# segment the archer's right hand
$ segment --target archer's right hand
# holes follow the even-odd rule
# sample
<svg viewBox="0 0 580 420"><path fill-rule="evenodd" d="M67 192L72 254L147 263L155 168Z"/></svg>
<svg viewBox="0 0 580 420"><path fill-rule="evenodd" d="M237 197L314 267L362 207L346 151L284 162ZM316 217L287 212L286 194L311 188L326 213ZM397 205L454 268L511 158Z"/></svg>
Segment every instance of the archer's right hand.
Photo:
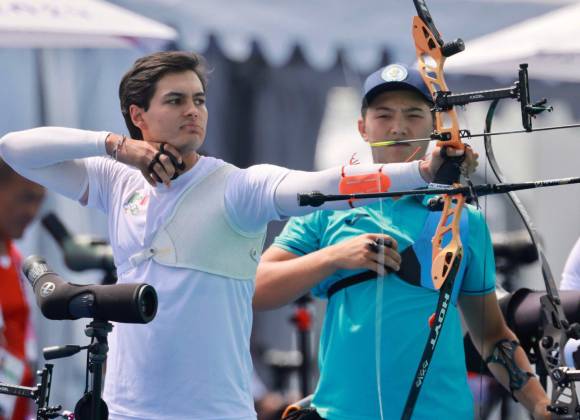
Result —
<svg viewBox="0 0 580 420"><path fill-rule="evenodd" d="M183 168L183 158L176 148L166 143L158 142L152 142L127 138L122 142L122 136L112 134L107 137L106 144L107 151L112 157L116 146L117 148L116 157L118 161L129 165L139 169L148 183L155 187L158 183L162 183L169 187L171 182L180 172Z"/></svg>
<svg viewBox="0 0 580 420"><path fill-rule="evenodd" d="M378 265L382 263L387 270L397 271L400 269L401 257L397 251L398 245L395 239L387 235L381 234L363 234L356 237L325 248L331 258L336 269L360 269L365 268L376 272L385 271Z"/></svg>

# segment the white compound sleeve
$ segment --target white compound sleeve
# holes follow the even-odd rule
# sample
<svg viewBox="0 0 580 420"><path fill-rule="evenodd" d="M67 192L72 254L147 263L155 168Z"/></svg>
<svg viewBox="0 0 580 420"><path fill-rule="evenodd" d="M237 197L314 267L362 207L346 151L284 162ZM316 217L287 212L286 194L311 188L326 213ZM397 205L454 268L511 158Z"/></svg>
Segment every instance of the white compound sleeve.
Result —
<svg viewBox="0 0 580 420"><path fill-rule="evenodd" d="M88 187L88 177L86 168L83 161L84 158L106 155L105 140L109 133L58 127L41 127L22 131L8 133L0 139L0 156L17 172L23 176L46 187L51 190L64 195L74 200L79 200L85 193Z"/></svg>
<svg viewBox="0 0 580 420"><path fill-rule="evenodd" d="M342 210L350 208L349 202L345 201L326 202L321 207L312 207L308 206L302 207L298 205L297 194L302 193L308 193L316 191L326 194L339 194L339 184L344 175L350 176L382 173L388 177L390 181L389 191L411 190L424 187L428 184L421 176L419 168L420 161L405 163L375 164L355 165L328 169L323 171L317 172L290 171L280 183L277 188L275 196L275 202L280 215L287 217L304 215L320 209L329 210ZM378 200L365 199L354 201L356 207L372 203Z"/></svg>

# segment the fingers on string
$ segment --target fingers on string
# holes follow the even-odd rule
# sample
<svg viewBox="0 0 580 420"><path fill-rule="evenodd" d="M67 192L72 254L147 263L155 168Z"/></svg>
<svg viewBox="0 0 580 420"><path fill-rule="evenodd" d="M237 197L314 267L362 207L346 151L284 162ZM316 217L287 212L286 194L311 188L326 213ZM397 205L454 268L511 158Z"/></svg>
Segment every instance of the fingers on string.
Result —
<svg viewBox="0 0 580 420"><path fill-rule="evenodd" d="M165 168L163 161L164 160L166 164L169 162L169 159L164 156L162 152L157 152L149 164L147 168L151 178L158 183L164 183L169 186L170 177Z"/></svg>
<svg viewBox="0 0 580 420"><path fill-rule="evenodd" d="M171 181L175 179L179 176L180 172L185 169L185 164L182 159L180 155L179 151L172 146L168 144L162 143L159 150L163 155L168 157L174 169L174 172L171 178Z"/></svg>
<svg viewBox="0 0 580 420"><path fill-rule="evenodd" d="M371 242L373 242L373 247L382 247L391 248L395 250L398 248L398 244L396 240L388 235L380 234L369 234L368 236ZM374 252L378 252L378 248L375 249L377 250L373 249Z"/></svg>
<svg viewBox="0 0 580 420"><path fill-rule="evenodd" d="M150 173L153 180L157 182L163 182L167 185L169 185L171 180L176 179L185 168L185 164L178 151L173 146L163 143L161 143L159 147L159 151L155 154L148 166L148 170Z"/></svg>
<svg viewBox="0 0 580 420"><path fill-rule="evenodd" d="M401 257L397 250L397 242L392 238L385 235L377 237L369 242L368 246L372 253L370 256L370 263L373 271L377 271L377 265L382 265L389 271L397 271L400 269Z"/></svg>

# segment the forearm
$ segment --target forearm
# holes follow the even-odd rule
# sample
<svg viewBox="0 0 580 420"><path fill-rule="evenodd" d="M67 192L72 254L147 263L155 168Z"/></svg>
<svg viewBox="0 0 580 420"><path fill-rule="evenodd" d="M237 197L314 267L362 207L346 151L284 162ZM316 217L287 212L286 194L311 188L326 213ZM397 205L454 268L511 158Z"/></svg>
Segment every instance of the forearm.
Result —
<svg viewBox="0 0 580 420"><path fill-rule="evenodd" d="M256 287L253 302L254 309L265 310L274 309L293 301L304 294L321 281L332 274L337 270L331 257L331 248L325 248L304 256L282 261L261 261L257 270Z"/></svg>
<svg viewBox="0 0 580 420"><path fill-rule="evenodd" d="M513 391L514 397L528 410L532 413L539 414L549 403L549 399L536 376L529 378L525 384L518 390ZM510 385L510 377L506 368L498 363L488 363L487 365L494 376L507 390L511 392ZM518 345L515 349L514 354L514 361L518 368L523 372L532 372L532 368L526 355L522 347ZM484 353L486 358L491 354L496 343L503 339L514 341L518 341L516 336L510 330L506 330L502 336L496 337L487 341L486 346L489 350Z"/></svg>
<svg viewBox="0 0 580 420"><path fill-rule="evenodd" d="M380 180L386 180L385 184L381 185L378 177L375 189L382 191L397 191L414 189L426 186L425 174L420 161L405 163L356 165L330 169L318 172L291 171L280 183L276 191L275 198L279 213L287 217L304 215L316 210L341 210L351 208L347 200L324 203L321 207L299 206L297 202L297 194L318 191L324 194L341 194L340 183L346 172L346 176L367 175L375 175L380 172L383 176ZM359 200L354 203L356 207L372 203L376 200Z"/></svg>
<svg viewBox="0 0 580 420"><path fill-rule="evenodd" d="M86 191L88 180L86 168L82 159L88 157L106 155L105 141L107 133L55 127L43 127L23 131L10 133L0 139L0 155L11 167L23 176L77 201Z"/></svg>
<svg viewBox="0 0 580 420"><path fill-rule="evenodd" d="M9 133L0 140L0 152L3 158L12 166L16 168L40 168L71 160L89 157L106 155L105 140L108 134L107 132L98 132L58 127L41 127L33 129Z"/></svg>

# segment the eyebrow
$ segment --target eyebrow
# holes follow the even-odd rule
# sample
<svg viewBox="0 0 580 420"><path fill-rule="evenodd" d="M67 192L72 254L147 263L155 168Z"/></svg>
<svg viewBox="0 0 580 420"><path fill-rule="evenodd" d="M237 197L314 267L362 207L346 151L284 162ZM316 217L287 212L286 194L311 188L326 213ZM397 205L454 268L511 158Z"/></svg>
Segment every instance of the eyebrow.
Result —
<svg viewBox="0 0 580 420"><path fill-rule="evenodd" d="M164 94L163 97L167 98L168 97L183 97L187 96L187 95L181 92L174 91L170 91L170 92ZM195 98L201 97L205 97L205 92L201 91L200 92L196 92L193 96Z"/></svg>
<svg viewBox="0 0 580 420"><path fill-rule="evenodd" d="M408 108L403 109L403 112L407 113L414 112L424 112L426 111L422 108L413 106ZM377 111L382 111L395 112L396 110L392 108L384 106L381 106L374 108Z"/></svg>

